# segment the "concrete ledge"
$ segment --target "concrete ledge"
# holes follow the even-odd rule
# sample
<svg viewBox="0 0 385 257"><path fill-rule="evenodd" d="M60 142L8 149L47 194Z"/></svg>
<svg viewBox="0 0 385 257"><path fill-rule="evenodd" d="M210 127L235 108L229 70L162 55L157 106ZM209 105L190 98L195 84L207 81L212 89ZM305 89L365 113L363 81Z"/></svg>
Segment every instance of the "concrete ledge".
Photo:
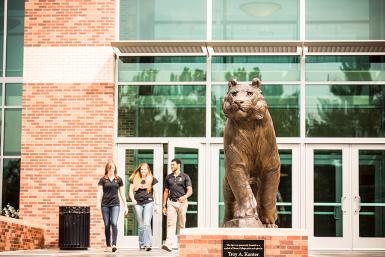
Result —
<svg viewBox="0 0 385 257"><path fill-rule="evenodd" d="M302 229L280 228L269 228L271 229L263 228L207 228L189 228L180 230L180 235L203 235L201 234L208 235L253 235L286 236L292 235L299 236L307 236L307 231Z"/></svg>
<svg viewBox="0 0 385 257"><path fill-rule="evenodd" d="M185 229L182 229L179 236L179 257L222 257L222 240L264 240L264 256L273 257L308 257L308 238L306 230L297 229L277 228L278 229L258 228L189 228ZM237 257L241 256L233 256Z"/></svg>
<svg viewBox="0 0 385 257"><path fill-rule="evenodd" d="M0 216L0 252L3 251L27 250L32 249L40 249L44 247L44 228L43 226L26 221L17 219Z"/></svg>
<svg viewBox="0 0 385 257"><path fill-rule="evenodd" d="M44 225L35 223L27 220L11 218L3 216L0 215L0 223L1 221L9 223L22 225L30 227L33 227L39 229L46 229L46 227Z"/></svg>

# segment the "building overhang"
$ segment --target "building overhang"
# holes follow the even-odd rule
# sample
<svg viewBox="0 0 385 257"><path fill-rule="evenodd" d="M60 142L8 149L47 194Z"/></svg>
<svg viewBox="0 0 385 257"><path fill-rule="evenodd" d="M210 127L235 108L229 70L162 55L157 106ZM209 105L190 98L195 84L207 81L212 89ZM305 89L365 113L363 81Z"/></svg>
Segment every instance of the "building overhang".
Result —
<svg viewBox="0 0 385 257"><path fill-rule="evenodd" d="M210 56L221 55L385 55L385 40L377 40L373 41L120 41L110 42L116 54L119 56L178 55L182 56L197 55Z"/></svg>

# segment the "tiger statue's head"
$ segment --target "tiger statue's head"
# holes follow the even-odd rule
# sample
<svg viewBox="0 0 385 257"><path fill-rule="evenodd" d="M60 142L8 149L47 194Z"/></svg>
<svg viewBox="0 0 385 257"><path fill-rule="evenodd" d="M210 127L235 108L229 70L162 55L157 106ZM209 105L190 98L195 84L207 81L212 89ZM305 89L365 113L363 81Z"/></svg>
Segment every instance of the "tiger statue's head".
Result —
<svg viewBox="0 0 385 257"><path fill-rule="evenodd" d="M231 79L228 83L228 91L224 99L222 107L223 112L227 118L235 120L259 120L263 119L267 110L267 105L264 97L260 89L261 82L258 78L254 78L250 84L238 84L235 79Z"/></svg>

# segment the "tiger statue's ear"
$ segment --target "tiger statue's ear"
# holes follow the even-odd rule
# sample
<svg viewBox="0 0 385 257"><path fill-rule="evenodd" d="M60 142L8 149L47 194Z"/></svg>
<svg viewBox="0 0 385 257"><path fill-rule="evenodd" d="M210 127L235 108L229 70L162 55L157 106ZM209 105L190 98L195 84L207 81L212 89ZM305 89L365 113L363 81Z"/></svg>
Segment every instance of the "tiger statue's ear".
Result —
<svg viewBox="0 0 385 257"><path fill-rule="evenodd" d="M251 85L254 87L259 88L261 84L260 80L258 78L254 78L252 81Z"/></svg>
<svg viewBox="0 0 385 257"><path fill-rule="evenodd" d="M228 83L228 88L230 88L237 85L237 81L233 78L229 80Z"/></svg>

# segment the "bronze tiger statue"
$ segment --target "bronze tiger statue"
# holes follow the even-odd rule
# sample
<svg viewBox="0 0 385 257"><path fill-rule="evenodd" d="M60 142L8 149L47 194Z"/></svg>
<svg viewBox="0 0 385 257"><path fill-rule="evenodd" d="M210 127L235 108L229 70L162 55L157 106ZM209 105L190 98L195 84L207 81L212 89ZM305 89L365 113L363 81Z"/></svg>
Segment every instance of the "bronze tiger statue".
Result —
<svg viewBox="0 0 385 257"><path fill-rule="evenodd" d="M233 79L228 82L228 91L223 102L222 109L227 119L224 131L224 151L225 173L223 181L224 205L225 209L224 222L224 227L276 227L275 222L277 218L276 209L276 198L280 177L280 161L272 119L268 110L266 101L260 89L261 83L259 79L253 79L251 84L239 84ZM241 222L231 225L231 221L247 218L254 221L250 226L250 222L244 223Z"/></svg>

